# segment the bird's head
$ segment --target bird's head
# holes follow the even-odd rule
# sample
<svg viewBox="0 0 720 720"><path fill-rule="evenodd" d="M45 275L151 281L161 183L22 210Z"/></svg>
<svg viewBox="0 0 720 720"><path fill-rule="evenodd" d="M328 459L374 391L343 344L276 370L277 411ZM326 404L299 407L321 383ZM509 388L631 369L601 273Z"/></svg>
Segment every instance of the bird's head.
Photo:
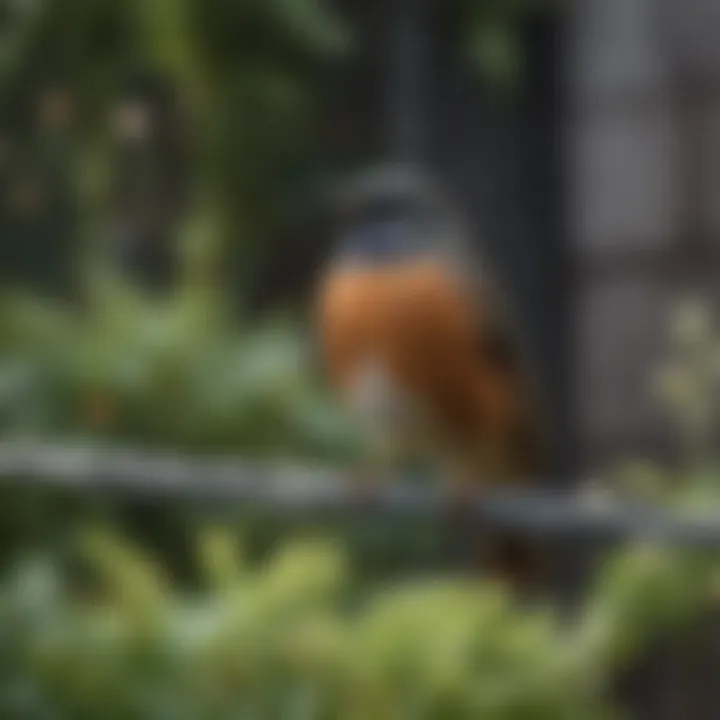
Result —
<svg viewBox="0 0 720 720"><path fill-rule="evenodd" d="M351 179L337 194L334 205L337 219L337 252L342 258L369 264L392 263L437 250L439 245L448 241L456 231L457 214L437 183L418 167L407 165L383 165L368 170Z"/></svg>

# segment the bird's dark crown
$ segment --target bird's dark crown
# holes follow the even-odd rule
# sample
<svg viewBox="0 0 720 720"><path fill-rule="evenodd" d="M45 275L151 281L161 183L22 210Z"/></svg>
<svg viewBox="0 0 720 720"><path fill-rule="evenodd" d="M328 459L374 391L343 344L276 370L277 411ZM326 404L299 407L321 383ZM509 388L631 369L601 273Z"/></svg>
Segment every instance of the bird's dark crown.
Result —
<svg viewBox="0 0 720 720"><path fill-rule="evenodd" d="M353 179L340 193L337 204L340 224L339 253L344 257L365 262L391 262L429 251L435 247L444 224L451 212L441 191L422 171L415 167L394 165L376 168Z"/></svg>

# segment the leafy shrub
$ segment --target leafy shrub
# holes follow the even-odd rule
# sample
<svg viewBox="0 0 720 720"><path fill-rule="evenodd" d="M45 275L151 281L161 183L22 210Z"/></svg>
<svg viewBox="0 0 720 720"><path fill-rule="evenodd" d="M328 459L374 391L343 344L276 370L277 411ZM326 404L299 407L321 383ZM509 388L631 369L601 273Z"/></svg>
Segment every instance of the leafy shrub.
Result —
<svg viewBox="0 0 720 720"><path fill-rule="evenodd" d="M163 567L107 535L96 533L86 539L85 550L101 580L82 595L48 559L21 564L0 592L0 631L2 638L0 701L3 717L44 718L328 718L548 718L553 720L616 717L605 692L614 665L642 646L642 627L655 630L685 617L707 599L713 576L711 564L687 564L682 558L643 549L632 550L609 564L583 615L575 622L563 621L550 609L517 607L498 587L473 581L411 580L363 590L360 598L352 598L352 576L339 546L310 540L285 546L265 566L251 567L242 561L232 536L213 529L201 538L199 554L207 577L207 590L190 596L173 591Z"/></svg>
<svg viewBox="0 0 720 720"><path fill-rule="evenodd" d="M0 426L4 431L44 436L77 435L201 451L286 454L309 457L349 457L354 441L350 425L324 395L314 377L308 344L296 325L281 319L242 332L224 320L213 300L179 295L166 302L144 300L123 289L107 291L83 314L23 297L5 298L0 307Z"/></svg>

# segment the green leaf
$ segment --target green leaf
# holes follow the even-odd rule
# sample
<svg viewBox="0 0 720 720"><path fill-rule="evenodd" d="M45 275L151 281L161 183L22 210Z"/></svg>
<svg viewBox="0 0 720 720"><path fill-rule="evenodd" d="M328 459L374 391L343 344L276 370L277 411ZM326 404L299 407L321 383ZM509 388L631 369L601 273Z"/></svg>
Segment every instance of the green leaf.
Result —
<svg viewBox="0 0 720 720"><path fill-rule="evenodd" d="M266 0L267 10L291 37L304 49L319 55L335 55L347 51L350 46L350 36L348 30L344 25L321 0Z"/></svg>
<svg viewBox="0 0 720 720"><path fill-rule="evenodd" d="M513 21L482 16L469 33L467 53L476 70L490 83L495 87L502 90L513 89L522 79L524 56L524 50L519 29Z"/></svg>

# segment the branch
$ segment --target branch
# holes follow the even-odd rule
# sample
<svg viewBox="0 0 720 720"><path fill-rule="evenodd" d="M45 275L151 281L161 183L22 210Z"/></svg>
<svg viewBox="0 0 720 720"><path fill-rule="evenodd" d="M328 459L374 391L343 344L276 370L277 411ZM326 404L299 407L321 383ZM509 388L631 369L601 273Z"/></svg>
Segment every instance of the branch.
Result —
<svg viewBox="0 0 720 720"><path fill-rule="evenodd" d="M314 513L370 512L392 518L403 516L418 519L440 519L447 516L449 504L440 490L415 487L399 483L379 492L371 506L360 504L343 471L288 463L198 459L182 455L147 451L26 442L0 442L0 482L6 486L38 485L145 498L152 497L206 504L231 504L263 506L277 512ZM483 493L468 503L467 510L480 524L532 534L578 539L585 537L615 540L645 539L704 547L720 547L720 514L709 511L706 515L689 517L641 503L622 503L612 497L602 502L592 502L583 494L548 490L508 489Z"/></svg>

